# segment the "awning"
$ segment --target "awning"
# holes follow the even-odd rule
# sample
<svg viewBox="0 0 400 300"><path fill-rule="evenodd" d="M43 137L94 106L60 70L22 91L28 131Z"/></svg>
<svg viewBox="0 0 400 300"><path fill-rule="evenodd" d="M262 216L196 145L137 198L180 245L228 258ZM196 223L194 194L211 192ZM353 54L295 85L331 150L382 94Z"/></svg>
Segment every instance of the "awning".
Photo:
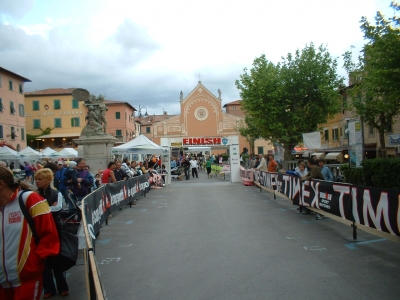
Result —
<svg viewBox="0 0 400 300"><path fill-rule="evenodd" d="M42 139L45 138L54 138L71 137L80 137L80 133L60 133L58 134L50 134L37 137Z"/></svg>
<svg viewBox="0 0 400 300"><path fill-rule="evenodd" d="M324 158L325 153L315 152L310 155L312 156L316 156L318 158Z"/></svg>
<svg viewBox="0 0 400 300"><path fill-rule="evenodd" d="M343 154L340 152L330 152L332 153L328 153L325 157L325 160L332 160L343 161Z"/></svg>

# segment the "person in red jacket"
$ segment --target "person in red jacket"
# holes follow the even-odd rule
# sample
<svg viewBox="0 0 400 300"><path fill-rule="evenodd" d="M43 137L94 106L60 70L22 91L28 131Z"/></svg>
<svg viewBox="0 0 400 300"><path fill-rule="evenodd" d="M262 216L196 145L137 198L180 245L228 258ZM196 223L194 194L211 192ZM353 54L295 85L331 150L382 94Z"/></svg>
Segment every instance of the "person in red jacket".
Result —
<svg viewBox="0 0 400 300"><path fill-rule="evenodd" d="M56 227L47 200L42 197L37 193L30 191L23 193L22 199L28 211L32 216L35 228L41 240L37 244L29 226L21 210L19 203L19 196L23 190L29 190L29 187L23 183L15 183L13 175L9 170L4 167L0 167L0 228L1 232L0 241L0 249L1 253L0 264L0 299L15 300L23 300L28 299L39 300L42 295L42 275L47 257L59 254L60 244Z"/></svg>

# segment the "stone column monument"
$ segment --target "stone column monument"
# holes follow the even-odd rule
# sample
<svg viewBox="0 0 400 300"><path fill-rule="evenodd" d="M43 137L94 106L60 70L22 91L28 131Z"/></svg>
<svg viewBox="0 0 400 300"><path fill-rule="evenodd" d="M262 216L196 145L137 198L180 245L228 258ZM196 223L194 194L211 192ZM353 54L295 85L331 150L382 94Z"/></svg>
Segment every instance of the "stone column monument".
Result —
<svg viewBox="0 0 400 300"><path fill-rule="evenodd" d="M108 109L104 101L104 97L100 94L96 99L96 95L90 95L87 90L78 88L73 91L72 95L75 100L83 101L85 106L89 109L85 119L87 123L83 129L79 138L73 141L78 145L78 155L86 160L87 165L89 165L91 173L97 174L98 170L103 170L107 168L108 164L112 159L111 150L117 140L111 135L106 133L107 123L105 116L105 114Z"/></svg>

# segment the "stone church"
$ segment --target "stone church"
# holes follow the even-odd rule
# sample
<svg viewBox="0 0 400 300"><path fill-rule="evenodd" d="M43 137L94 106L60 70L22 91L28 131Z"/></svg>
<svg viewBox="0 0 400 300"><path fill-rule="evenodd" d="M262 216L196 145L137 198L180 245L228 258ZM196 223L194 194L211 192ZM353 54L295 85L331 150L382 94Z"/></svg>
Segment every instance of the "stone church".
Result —
<svg viewBox="0 0 400 300"><path fill-rule="evenodd" d="M243 152L243 148L249 149L249 144L246 139L239 134L237 128L244 124L244 118L223 112L221 94L220 89L217 96L212 93L199 81L196 87L185 97L181 91L180 97L180 114L171 116L166 115L162 116L150 116L146 118L142 117L139 121L143 124L141 132L154 142L160 144L160 138L170 138L174 140L182 139L199 141L222 140L231 136L239 136L239 146L240 152ZM226 147L220 147L216 144L202 143L205 145L213 145L212 150L214 154L226 152ZM206 138L220 138L218 139L203 139Z"/></svg>

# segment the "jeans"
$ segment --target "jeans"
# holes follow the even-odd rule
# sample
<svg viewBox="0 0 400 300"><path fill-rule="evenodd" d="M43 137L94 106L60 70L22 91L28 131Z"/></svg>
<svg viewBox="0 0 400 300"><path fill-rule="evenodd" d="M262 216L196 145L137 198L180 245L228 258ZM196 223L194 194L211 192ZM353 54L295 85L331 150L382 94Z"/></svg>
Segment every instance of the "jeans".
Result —
<svg viewBox="0 0 400 300"><path fill-rule="evenodd" d="M197 168L192 168L192 177L195 178L195 175L197 179L198 177L198 175Z"/></svg>
<svg viewBox="0 0 400 300"><path fill-rule="evenodd" d="M186 168L185 166L184 173L185 171L185 176L186 180L189 180L190 176L189 168Z"/></svg>

